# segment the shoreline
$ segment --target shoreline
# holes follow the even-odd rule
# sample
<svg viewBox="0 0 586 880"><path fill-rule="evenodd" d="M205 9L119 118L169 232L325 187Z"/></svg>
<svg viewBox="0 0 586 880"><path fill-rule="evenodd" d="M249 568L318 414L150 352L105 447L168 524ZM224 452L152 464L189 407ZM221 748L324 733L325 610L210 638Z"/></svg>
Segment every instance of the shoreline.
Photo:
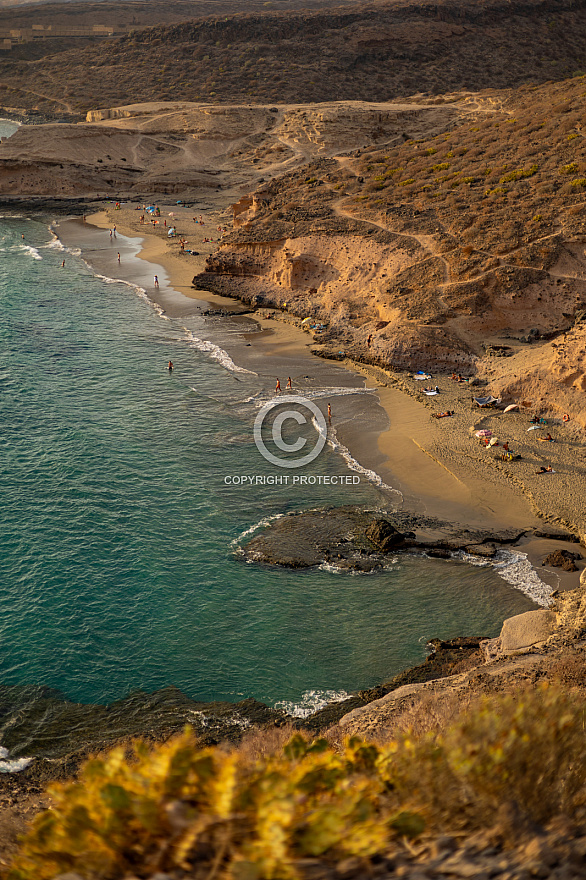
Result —
<svg viewBox="0 0 586 880"><path fill-rule="evenodd" d="M256 362L267 368L283 357L317 362L323 370L329 363L364 381L364 386L375 394L387 420L387 426L377 425L375 449L372 444L372 431L344 430L339 439L362 466L373 471L403 496L402 509L448 521L483 527L519 528L555 532L559 530L544 523L537 505L527 498L519 485L503 476L502 467L487 468L466 450L468 466L460 460L463 444L470 443L471 420L485 417L485 411L462 412L455 428L452 419L433 420L428 404L416 398L417 388L409 388L405 375L349 360L338 363L325 361L313 353L314 338L299 326L300 320L279 311L263 309L253 311L237 300L193 288L191 281L222 238L216 227L226 224L225 194L215 199L207 194L207 209L161 206L161 220L172 222L188 237L188 249L198 251L197 257L179 252L179 242L138 223L142 211L127 207L117 210L107 207L85 219L87 228L106 231L116 225L118 232L136 242L136 259L149 265L141 278L148 297L169 315L218 313L220 322L226 316L260 327L256 332L247 332L244 344L232 339L229 357L250 356L250 345L255 349ZM528 537L520 541L518 551L526 553L537 573L552 589L575 589L580 575L540 566L544 556L567 545L562 539ZM462 387L446 387L447 377L437 377L442 384L442 405L462 405ZM148 281L155 276L153 267L164 267L158 291ZM205 226L193 223L192 217L203 215ZM457 452L450 454L449 445L459 446ZM138 283L135 278L122 278L129 283Z"/></svg>
<svg viewBox="0 0 586 880"><path fill-rule="evenodd" d="M252 315L245 314L242 320L258 322L262 330L247 334L247 338L255 339L258 350L255 356L258 362L271 358L283 356L282 347L295 354L301 353L304 358L311 357L310 347L312 343L311 337L301 331L296 324L280 320L268 320L256 314ZM423 410L423 414L428 416L428 411L424 408L411 396L398 388L383 384L384 376L380 376L380 380L372 375L369 380L371 384L376 384L377 392L384 397L390 391L395 392L387 398L393 403L387 403L387 412L390 424L390 429L378 432L378 445L376 449L368 450L364 441L358 448L349 441L349 447L358 460L365 465L370 465L375 458L377 472L382 474L384 469L383 457L385 453L394 442L396 448L397 444L393 434L393 427L397 422L397 410L402 402L414 408L414 413ZM544 581L555 589L562 590L572 589L578 586L579 572L572 574L568 574L553 569L544 573L540 566L541 558L545 552L549 552L557 547L569 546L564 542L557 542L552 539L539 539L529 535L511 548L517 552L526 553L533 564L534 569ZM129 247L129 257L128 265L129 277L125 279L126 283L137 285L137 276L130 277L132 265L138 273L143 272L149 280L153 272L152 266L163 266L168 277L164 279L161 272L161 280L164 281L162 293L166 295L166 285L172 286L174 278L173 270L167 267L163 254L160 258L160 263L154 263L147 259L147 253L150 258L155 250L156 236L152 251L142 247L134 235L134 243L123 245ZM239 303L229 300L225 303L223 298L211 295L209 299L204 299L203 292L193 291L192 296L187 298L190 311L200 309L202 305L208 305L211 299L214 305L223 306L232 305L232 314L236 316L243 311ZM116 258L118 244L110 249L109 238L106 232L106 243L105 248L96 249L96 253L104 253L115 269L118 264ZM403 487L405 491L405 506L409 505L412 499L417 503L417 498L413 491L413 484L407 484ZM314 356L312 360L325 369L329 369L330 364ZM355 375L362 373L359 365L353 365L349 362L346 368L350 367ZM95 227L88 223L89 229L88 242L95 234ZM250 352L250 348L242 348L242 345L249 345L246 341L237 344L239 351ZM184 305L170 293L171 301L176 303L180 308L180 312ZM441 498L430 496L432 503L441 505ZM482 509L475 507L474 515L482 516ZM372 699L376 699L375 691L380 696L376 687L369 689L373 694ZM120 223L119 230L121 234L126 234L124 225ZM350 694L348 700L358 699L358 694ZM420 454L432 460L427 452L420 450ZM505 522L501 519L496 518L500 526L504 526ZM444 520L448 518L444 509L441 516ZM408 673L418 667L410 667L404 674ZM36 773L35 767L31 765L31 774ZM146 264L146 268L140 266L140 260ZM328 707L324 707L317 712L325 712ZM335 363L335 369L339 371L340 365ZM427 424L422 424L422 430L428 428ZM411 436L404 430L403 437ZM431 515L430 510L426 508L424 512ZM80 222L76 220L78 227L83 227ZM87 253L82 253L83 258L87 259ZM391 485L396 485L393 479L390 479ZM531 532L531 526L527 525L528 531ZM433 428L434 422L428 419ZM126 274L125 268L120 274ZM437 467L444 467L438 462ZM163 242L163 250L167 242ZM516 588L511 584L511 590ZM183 299L184 295L178 294ZM123 260L120 265L124 266ZM458 502L456 498L454 505ZM188 313L198 313L192 311Z"/></svg>

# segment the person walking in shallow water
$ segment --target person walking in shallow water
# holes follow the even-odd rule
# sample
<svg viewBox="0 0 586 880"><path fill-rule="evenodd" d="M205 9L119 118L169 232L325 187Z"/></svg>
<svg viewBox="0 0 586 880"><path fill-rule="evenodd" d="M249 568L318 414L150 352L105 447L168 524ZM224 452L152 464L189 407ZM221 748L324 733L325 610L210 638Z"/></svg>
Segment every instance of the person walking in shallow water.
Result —
<svg viewBox="0 0 586 880"><path fill-rule="evenodd" d="M168 369L169 373L172 373L173 371L173 365L172 361L169 361L168 364Z"/></svg>
<svg viewBox="0 0 586 880"><path fill-rule="evenodd" d="M282 389L281 388L280 380L278 378L276 384L275 392L281 392Z"/></svg>
<svg viewBox="0 0 586 880"><path fill-rule="evenodd" d="M288 389L292 389L292 382L291 377L288 377L288 379L286 387Z"/></svg>
<svg viewBox="0 0 586 880"><path fill-rule="evenodd" d="M154 286L157 288L159 288L159 282L158 277L156 274L154 277Z"/></svg>
<svg viewBox="0 0 586 880"><path fill-rule="evenodd" d="M331 406L329 403L327 407L328 421L328 423L331 427L331 419L332 415Z"/></svg>
<svg viewBox="0 0 586 880"><path fill-rule="evenodd" d="M117 259L119 265L121 261L121 259L120 254L118 251L117 255Z"/></svg>

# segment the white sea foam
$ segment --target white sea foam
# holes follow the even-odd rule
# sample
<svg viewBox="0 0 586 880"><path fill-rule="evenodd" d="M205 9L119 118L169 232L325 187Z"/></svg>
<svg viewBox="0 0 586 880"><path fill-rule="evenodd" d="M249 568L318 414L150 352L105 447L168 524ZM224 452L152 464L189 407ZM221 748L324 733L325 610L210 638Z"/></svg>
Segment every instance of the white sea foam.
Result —
<svg viewBox="0 0 586 880"><path fill-rule="evenodd" d="M288 701L285 700L275 703L274 708L285 712L289 715L299 718L305 718L329 704L333 702L340 702L346 699L350 696L346 691L322 690L308 690L303 694L300 702Z"/></svg>
<svg viewBox="0 0 586 880"><path fill-rule="evenodd" d="M18 772L26 768L30 764L33 759L32 758L8 759L9 752L5 747L0 747L0 773L9 773Z"/></svg>
<svg viewBox="0 0 586 880"><path fill-rule="evenodd" d="M525 594L537 604L547 608L550 604L554 590L541 579L531 564L526 554L519 551L501 548L492 559L485 559L460 551L453 556L461 559L469 564L475 565L480 567L491 566L500 577L516 589Z"/></svg>
<svg viewBox="0 0 586 880"><path fill-rule="evenodd" d="M138 285L127 280L109 277L95 271L91 265L86 260L82 259L82 261L92 273L94 277L98 278L107 284L120 284L125 285L130 288L150 305L159 316L165 320L169 320L162 307L157 303L150 299L145 289Z"/></svg>
<svg viewBox="0 0 586 880"><path fill-rule="evenodd" d="M36 260L42 260L42 257L39 253L37 249L29 245L25 244L13 245L9 250L16 251L21 251L29 255Z"/></svg>
<svg viewBox="0 0 586 880"><path fill-rule="evenodd" d="M208 716L200 710L188 710L188 714L194 722L204 729L210 726L213 722L218 720L212 716ZM231 715L227 716L222 719L222 724L229 723L238 727L242 730L246 730L252 726L250 720L242 716L239 713L235 712Z"/></svg>
<svg viewBox="0 0 586 880"><path fill-rule="evenodd" d="M202 352L209 354L212 358L216 360L226 369L232 372L246 373L253 375L257 375L254 371L248 370L235 364L233 360L225 350L208 340L203 340L198 337L190 330L186 330L187 334L186 339L190 346Z"/></svg>
<svg viewBox="0 0 586 880"><path fill-rule="evenodd" d="M370 570L366 571L351 569L343 565L330 562L324 562L318 566L319 570L326 571L333 574L341 574L355 576L369 575L391 570L396 566L399 561L398 556L382 561L380 567L374 568Z"/></svg>
<svg viewBox="0 0 586 880"><path fill-rule="evenodd" d="M287 514L276 514L265 517L252 526L247 529L231 542L230 547L241 551L241 546L242 541L250 536L259 529L268 525L286 515Z"/></svg>
<svg viewBox="0 0 586 880"><path fill-rule="evenodd" d="M53 239L49 242L38 247L40 249L58 250L56 251L67 253L77 257L81 256L81 249L77 247L69 247L65 246L53 231L49 229L50 233L53 235Z"/></svg>
<svg viewBox="0 0 586 880"><path fill-rule="evenodd" d="M276 398L275 394L267 391L260 391L245 399L244 403L253 403L259 408L271 400L286 402L289 395L296 396L301 396L310 400L314 400L332 397L359 394L370 394L374 393L375 389L370 389L340 386L318 389L298 389L292 390L284 389Z"/></svg>

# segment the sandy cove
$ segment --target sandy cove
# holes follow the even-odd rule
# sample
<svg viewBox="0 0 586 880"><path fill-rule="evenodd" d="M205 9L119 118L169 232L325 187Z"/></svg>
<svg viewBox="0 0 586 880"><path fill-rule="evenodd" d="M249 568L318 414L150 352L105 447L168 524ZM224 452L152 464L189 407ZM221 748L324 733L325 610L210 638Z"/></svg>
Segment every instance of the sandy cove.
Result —
<svg viewBox="0 0 586 880"><path fill-rule="evenodd" d="M396 373L346 360L342 365L365 376L367 386L375 388L390 425L378 435L378 448L373 450L371 437L363 438L357 432L347 441L355 458L381 475L384 481L403 493L407 508L427 515L480 527L507 527L570 532L581 535L586 532L586 458L577 428L550 420L544 430L529 431L531 408L512 414L478 408L471 399L484 391L434 373L432 380L421 382L404 373ZM243 311L238 301L192 287L192 277L204 267L206 257L215 250L223 229L231 222L231 213L225 209L225 195L206 195L206 203L190 208L162 205L158 226L139 220L144 211L125 205L116 210L113 204L87 219L87 226L108 230L115 226L121 234L143 239L137 257L148 264L139 284L147 279L147 295L173 315L182 300L172 297L173 290L225 312ZM285 354L302 359L312 358L313 335L302 329L299 320L287 313L260 309L253 314L262 332L246 335L263 359ZM523 539L520 546L550 585L564 589L577 587L579 574L540 567L544 555L567 544L548 538ZM489 428L499 440L499 445L488 450L474 435L475 430ZM502 444L508 441L510 450L523 457L511 462L501 461ZM440 395L428 398L421 390L429 385L439 385ZM125 277L123 261L118 267L113 253L112 262L115 277ZM541 443L537 438L551 432L556 442ZM536 474L540 467L552 464L555 473ZM433 414L453 409L452 417L436 419ZM199 252L196 256L181 251L180 240L186 238L185 249ZM179 237L168 237L169 225L175 224ZM159 274L160 289L154 287L154 274ZM202 215L204 226L192 221ZM542 519L556 525L548 527Z"/></svg>

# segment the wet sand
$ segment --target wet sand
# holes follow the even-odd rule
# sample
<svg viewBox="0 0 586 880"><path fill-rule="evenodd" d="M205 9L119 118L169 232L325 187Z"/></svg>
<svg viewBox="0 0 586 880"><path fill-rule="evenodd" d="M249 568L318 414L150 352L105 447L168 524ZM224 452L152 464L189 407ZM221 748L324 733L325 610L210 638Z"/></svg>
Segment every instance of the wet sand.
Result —
<svg viewBox="0 0 586 880"><path fill-rule="evenodd" d="M247 310L240 302L192 288L192 277L204 268L206 256L214 251L221 236L217 226L229 226L226 213L219 204L206 209L161 207L161 222L172 210L179 235L187 237L187 249L198 251L197 257L181 252L178 238L169 238L165 228L139 224L140 212L127 207L94 215L71 236L83 250L85 258L103 274L127 280L145 288L147 295L173 317L216 310L232 314L228 319L235 330L242 321L242 334L233 331L228 352L235 362L265 377L267 389L280 377L283 389L288 375L311 378L313 388L316 383L359 388L364 384L375 391L380 407L370 407L366 425L349 416L347 402L339 409L343 417L337 424L338 402L333 402L333 420L339 439L363 466L378 473L385 483L401 492L407 509L446 520L487 528L547 529L543 513L559 526L577 531L582 520L581 505L575 503L574 473L566 444L541 444L526 432L528 417L478 409L471 397L483 391L453 382L448 376L434 376L432 384L440 385L441 395L427 399L421 392L426 382L417 382L408 376L348 362L342 365L321 360L310 354L313 337L300 328L298 318L276 312L270 319L265 310L237 317ZM559 545L551 539L532 539L525 548L541 577L554 587L564 589L577 587L579 574L540 568L543 556ZM486 450L474 436L474 430L487 425L523 450L523 461L503 462L497 459L500 448ZM553 462L556 474L536 475L541 462ZM96 227L105 231L99 252L90 247L96 239ZM454 418L436 419L431 414L449 409L455 412ZM110 242L108 229L116 223L118 240ZM392 507L398 498L393 492L385 497ZM192 222L202 213L205 226ZM158 275L160 288L154 288L154 274ZM130 237L120 249L121 235Z"/></svg>

